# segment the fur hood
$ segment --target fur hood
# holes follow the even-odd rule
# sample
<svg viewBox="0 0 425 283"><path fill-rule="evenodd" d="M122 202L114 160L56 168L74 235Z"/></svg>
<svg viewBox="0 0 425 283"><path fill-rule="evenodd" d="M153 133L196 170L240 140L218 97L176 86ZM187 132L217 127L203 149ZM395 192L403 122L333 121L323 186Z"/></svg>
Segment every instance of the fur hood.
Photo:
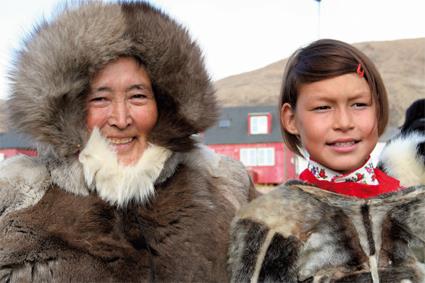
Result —
<svg viewBox="0 0 425 283"><path fill-rule="evenodd" d="M178 155L195 149L197 142L192 136L205 130L215 122L217 114L216 100L210 79L205 69L201 52L197 45L189 36L187 30L159 10L144 2L132 2L115 4L90 1L76 6L72 5L64 8L53 20L40 23L26 41L22 49L18 54L10 75L12 81L10 98L8 102L9 120L13 128L30 136L37 142L39 155L51 175L52 182L67 191L81 195L86 195L90 192L82 166L78 159L81 152L87 145L90 136L86 128L85 97L89 87L90 78L106 64L122 56L133 56L139 58L145 66L150 77L158 109L158 121L148 137L148 142L171 152L162 171L173 171ZM161 172L160 179L168 173Z"/></svg>
<svg viewBox="0 0 425 283"><path fill-rule="evenodd" d="M88 89L90 77L107 63L121 56L133 56L138 58L144 63L151 79L159 113L158 121L149 138L149 142L176 151L186 151L192 149L195 142L191 139L191 135L203 131L216 121L217 109L213 88L205 69L201 52L197 44L189 36L188 31L162 12L146 3L140 2L132 2L115 4L92 1L76 6L72 5L64 8L54 20L41 22L26 40L22 49L17 55L10 77L12 82L10 99L8 105L11 126L19 131L30 135L36 142L40 143L40 152L45 152L61 158L73 159L88 139L85 127L85 95Z"/></svg>

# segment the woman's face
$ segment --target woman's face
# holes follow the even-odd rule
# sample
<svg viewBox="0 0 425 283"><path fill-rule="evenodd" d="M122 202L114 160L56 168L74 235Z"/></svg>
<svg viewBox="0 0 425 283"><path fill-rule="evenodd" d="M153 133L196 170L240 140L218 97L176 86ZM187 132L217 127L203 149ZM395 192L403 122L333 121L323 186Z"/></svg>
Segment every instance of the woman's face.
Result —
<svg viewBox="0 0 425 283"><path fill-rule="evenodd" d="M299 137L303 146L310 155L311 159L329 168L342 173L347 173L361 167L368 158L378 140L378 126L376 106L366 80L355 74L346 74L337 77L303 85L299 89L296 109L292 109L289 104L284 104L282 108L282 123L287 131Z"/></svg>
<svg viewBox="0 0 425 283"><path fill-rule="evenodd" d="M147 147L147 138L150 132L157 122L158 116L157 106L152 88L150 79L146 71L134 58L128 57L123 57L108 64L94 76L90 83L90 90L87 101L87 127L90 134L95 127L99 128L101 133L109 142L116 152L120 163L126 165L131 165L138 161Z"/></svg>

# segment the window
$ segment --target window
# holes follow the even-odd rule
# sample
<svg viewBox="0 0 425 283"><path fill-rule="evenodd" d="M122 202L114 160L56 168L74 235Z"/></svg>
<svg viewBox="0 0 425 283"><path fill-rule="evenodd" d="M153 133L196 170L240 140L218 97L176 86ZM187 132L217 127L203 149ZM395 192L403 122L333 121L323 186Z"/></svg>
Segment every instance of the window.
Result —
<svg viewBox="0 0 425 283"><path fill-rule="evenodd" d="M274 166L275 164L275 149L273 148L244 148L240 149L240 161L246 166Z"/></svg>
<svg viewBox="0 0 425 283"><path fill-rule="evenodd" d="M257 165L260 166L274 166L275 164L275 154L274 148L258 148L257 151Z"/></svg>
<svg viewBox="0 0 425 283"><path fill-rule="evenodd" d="M256 153L256 149L254 148L243 148L241 149L240 150L240 161L246 166L256 166L257 162Z"/></svg>
<svg viewBox="0 0 425 283"><path fill-rule="evenodd" d="M248 116L248 133L251 135L267 134L271 133L271 114L269 113L250 113Z"/></svg>

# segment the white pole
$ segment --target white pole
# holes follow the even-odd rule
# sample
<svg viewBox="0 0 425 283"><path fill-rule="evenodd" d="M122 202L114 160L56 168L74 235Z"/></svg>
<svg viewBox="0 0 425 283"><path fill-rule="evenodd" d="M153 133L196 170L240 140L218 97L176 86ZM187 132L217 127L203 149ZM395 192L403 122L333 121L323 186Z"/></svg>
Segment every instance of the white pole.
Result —
<svg viewBox="0 0 425 283"><path fill-rule="evenodd" d="M321 4L321 0L316 0L317 2L318 8L318 12L317 21L318 19L317 26L317 38L320 39L321 37L321 33L320 35L321 29L321 21L320 16Z"/></svg>

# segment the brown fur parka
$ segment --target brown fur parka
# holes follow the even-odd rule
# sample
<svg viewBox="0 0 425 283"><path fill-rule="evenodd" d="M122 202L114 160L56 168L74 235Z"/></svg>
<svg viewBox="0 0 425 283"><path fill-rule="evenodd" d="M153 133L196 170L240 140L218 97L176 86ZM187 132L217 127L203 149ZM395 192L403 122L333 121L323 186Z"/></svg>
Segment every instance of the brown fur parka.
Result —
<svg viewBox="0 0 425 283"><path fill-rule="evenodd" d="M0 163L0 282L227 282L226 255L229 242L228 230L232 218L239 207L253 197L253 186L247 173L241 163L216 154L199 144L194 135L205 130L215 122L218 111L213 88L204 66L200 49L190 38L186 30L162 12L143 2L124 2L116 4L92 1L66 7L54 19L40 23L26 41L17 56L10 76L12 83L8 107L11 127L30 136L37 143L39 156L34 158L19 156ZM154 188L154 195L144 202L131 198L123 205L116 205L97 194L97 183L88 183L86 174L79 159L89 140L90 136L85 126L85 99L91 77L107 63L122 56L136 56L146 68L151 79L159 114L157 123L148 137L148 142L169 153L164 161L152 160L159 175L149 181Z"/></svg>

